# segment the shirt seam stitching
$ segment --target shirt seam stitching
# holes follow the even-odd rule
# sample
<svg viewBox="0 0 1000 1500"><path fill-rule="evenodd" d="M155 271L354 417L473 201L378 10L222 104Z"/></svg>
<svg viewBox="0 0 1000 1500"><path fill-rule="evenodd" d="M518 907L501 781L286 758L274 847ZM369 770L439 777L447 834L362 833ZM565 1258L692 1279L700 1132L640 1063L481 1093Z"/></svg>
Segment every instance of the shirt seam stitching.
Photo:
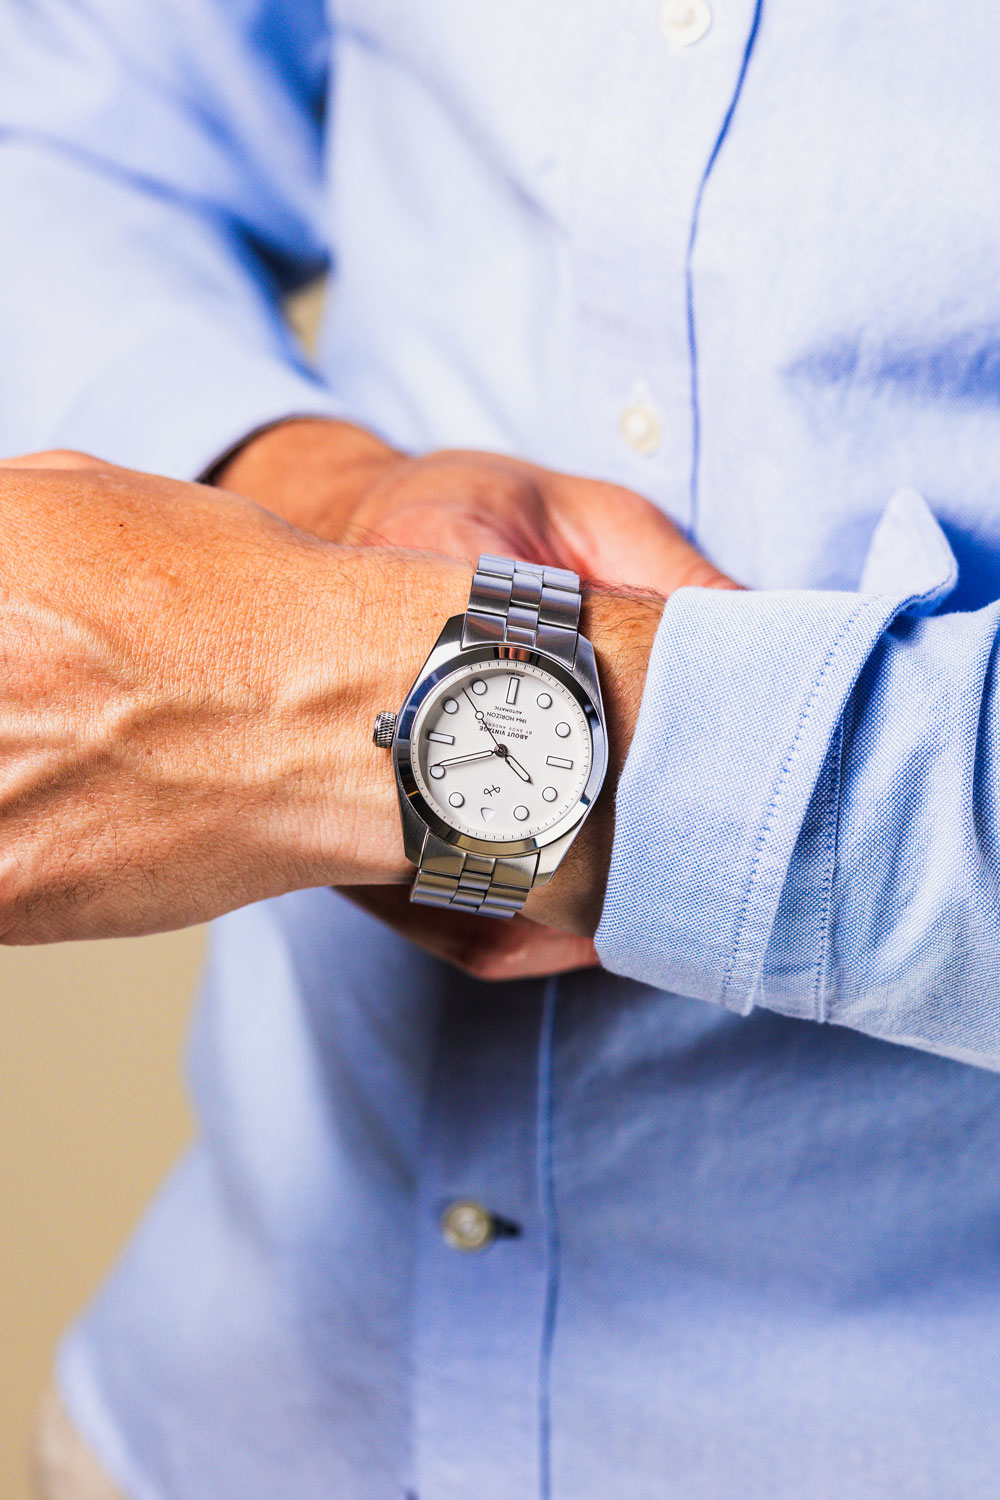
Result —
<svg viewBox="0 0 1000 1500"><path fill-rule="evenodd" d="M823 896L819 945L812 995L812 1013L817 1022L826 1022L826 969L832 942L833 895L840 824L840 802L843 766L844 732L844 720L842 716L836 732L830 805L827 811L825 834L827 864L824 873Z"/></svg>
<svg viewBox="0 0 1000 1500"><path fill-rule="evenodd" d="M774 827L781 798L802 741L804 729L826 679L827 674L843 643L858 621L875 607L877 600L866 600L853 611L829 647L799 715L791 745L787 751L770 798L757 839L750 871L737 919L736 935L731 955L723 975L719 993L719 1003L726 1004L733 984L736 965L744 945L752 895L757 885L764 856Z"/></svg>
<svg viewBox="0 0 1000 1500"><path fill-rule="evenodd" d="M694 300L694 255L699 233L702 204L708 183L733 122L744 88L761 23L764 0L756 0L738 72L729 102L697 187L692 206L684 268L685 286L685 307L689 362L689 397L691 412L691 451L688 484L688 518L686 532L692 539L696 536L699 518L699 478L701 451L701 414L699 356Z"/></svg>

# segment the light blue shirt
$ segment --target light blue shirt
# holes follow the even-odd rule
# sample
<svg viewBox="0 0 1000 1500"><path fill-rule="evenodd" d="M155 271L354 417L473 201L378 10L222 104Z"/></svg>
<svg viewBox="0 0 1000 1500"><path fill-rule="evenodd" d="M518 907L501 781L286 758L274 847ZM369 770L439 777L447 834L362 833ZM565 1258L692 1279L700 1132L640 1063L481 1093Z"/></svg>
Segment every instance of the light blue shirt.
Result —
<svg viewBox="0 0 1000 1500"><path fill-rule="evenodd" d="M500 988L464 981L322 889L243 910L218 924L190 1061L201 1132L59 1359L72 1416L129 1497L153 1500L978 1500L997 1491L1000 1449L1000 733L996 643L1000 606L1000 23L993 0L804 4L799 0L584 0L340 0L332 36L315 0L9 0L0 13L0 447L80 446L126 464L191 477L255 425L292 413L347 413L410 449L480 445L625 483L650 496L753 593L678 592L666 608L619 797L612 871L598 943L606 971ZM332 247L337 283L313 376L279 320L279 292L320 268ZM513 1227L482 1254L450 1249L439 1229L444 1207L477 1199Z"/></svg>

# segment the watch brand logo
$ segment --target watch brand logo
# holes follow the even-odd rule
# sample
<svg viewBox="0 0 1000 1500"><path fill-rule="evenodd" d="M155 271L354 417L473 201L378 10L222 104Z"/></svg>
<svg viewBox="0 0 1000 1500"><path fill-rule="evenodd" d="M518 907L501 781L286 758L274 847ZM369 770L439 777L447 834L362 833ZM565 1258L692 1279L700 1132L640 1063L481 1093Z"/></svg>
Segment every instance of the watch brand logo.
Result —
<svg viewBox="0 0 1000 1500"><path fill-rule="evenodd" d="M505 705L488 708L480 727L488 732L499 733L510 739L528 740L532 732L527 728L527 719L520 712Z"/></svg>
<svg viewBox="0 0 1000 1500"><path fill-rule="evenodd" d="M496 704L486 709L487 717L499 719L507 723L527 724L526 718L521 711L507 704Z"/></svg>
<svg viewBox="0 0 1000 1500"><path fill-rule="evenodd" d="M490 796L499 794L501 790L500 786L496 785L491 785L493 786L484 787L484 795Z"/></svg>

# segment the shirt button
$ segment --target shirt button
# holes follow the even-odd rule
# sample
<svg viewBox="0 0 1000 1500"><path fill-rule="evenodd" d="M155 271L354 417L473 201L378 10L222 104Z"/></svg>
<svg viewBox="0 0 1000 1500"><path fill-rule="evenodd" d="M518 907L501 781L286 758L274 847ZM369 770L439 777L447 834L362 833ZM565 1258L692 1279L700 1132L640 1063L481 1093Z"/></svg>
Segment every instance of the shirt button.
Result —
<svg viewBox="0 0 1000 1500"><path fill-rule="evenodd" d="M684 47L697 43L708 31L712 23L712 12L706 0L663 0L660 15L661 30L673 46Z"/></svg>
<svg viewBox="0 0 1000 1500"><path fill-rule="evenodd" d="M633 394L632 401L622 414L620 421L620 430L626 442L640 455L650 456L659 448L662 434L659 417L652 404L645 386L639 384Z"/></svg>
<svg viewBox="0 0 1000 1500"><path fill-rule="evenodd" d="M489 1246L496 1237L497 1227L494 1218L482 1205L470 1200L458 1200L447 1207L442 1216L441 1224L443 1236L447 1244L454 1249L465 1251L479 1251Z"/></svg>

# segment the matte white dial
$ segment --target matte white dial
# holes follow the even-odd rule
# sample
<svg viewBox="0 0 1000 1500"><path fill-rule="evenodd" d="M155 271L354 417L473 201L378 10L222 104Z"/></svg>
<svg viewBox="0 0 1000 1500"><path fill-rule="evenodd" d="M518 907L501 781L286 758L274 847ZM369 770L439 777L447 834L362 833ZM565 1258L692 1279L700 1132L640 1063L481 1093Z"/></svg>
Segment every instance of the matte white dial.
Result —
<svg viewBox="0 0 1000 1500"><path fill-rule="evenodd" d="M420 707L411 729L411 763L415 781L425 799L451 828L476 838L496 842L513 842L541 834L562 820L577 806L588 779L592 760L592 739L587 719L576 698L552 675L537 665L491 661L460 669L437 684Z"/></svg>

